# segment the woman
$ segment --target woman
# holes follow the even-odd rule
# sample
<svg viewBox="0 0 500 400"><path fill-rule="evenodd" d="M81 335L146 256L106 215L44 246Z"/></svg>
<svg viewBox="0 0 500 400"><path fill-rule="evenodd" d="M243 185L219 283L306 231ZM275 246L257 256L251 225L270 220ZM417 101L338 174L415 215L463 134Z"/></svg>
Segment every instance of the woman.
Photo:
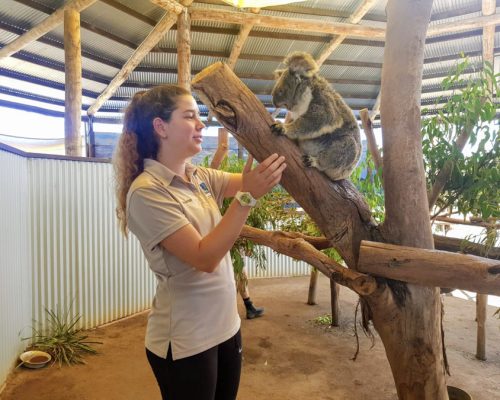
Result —
<svg viewBox="0 0 500 400"><path fill-rule="evenodd" d="M114 159L118 202L117 213L124 235L130 230L139 240L147 260L157 279L157 288L148 322L146 336L146 354L159 385L164 400L223 400L236 399L241 369L241 350L240 322L236 305L236 291L229 251L236 240L254 202L278 183L285 168L284 158L274 154L253 169L251 156L242 174L232 174L191 165L187 160L201 151L203 124L200 119L198 107L189 91L174 85L163 85L135 95L125 113L124 127ZM222 218L219 210L222 200L228 197L236 197Z"/></svg>

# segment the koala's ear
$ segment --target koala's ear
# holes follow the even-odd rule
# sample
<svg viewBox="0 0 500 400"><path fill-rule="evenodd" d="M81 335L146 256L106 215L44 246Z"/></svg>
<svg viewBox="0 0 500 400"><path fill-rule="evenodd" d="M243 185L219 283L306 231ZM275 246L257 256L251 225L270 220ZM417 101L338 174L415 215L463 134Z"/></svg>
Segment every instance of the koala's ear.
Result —
<svg viewBox="0 0 500 400"><path fill-rule="evenodd" d="M277 79L278 79L282 76L285 71L285 69L278 69L274 71L274 78Z"/></svg>
<svg viewBox="0 0 500 400"><path fill-rule="evenodd" d="M312 77L314 74L318 72L319 68L312 56L306 53L302 52L294 52L285 59L285 63L293 73L308 78Z"/></svg>

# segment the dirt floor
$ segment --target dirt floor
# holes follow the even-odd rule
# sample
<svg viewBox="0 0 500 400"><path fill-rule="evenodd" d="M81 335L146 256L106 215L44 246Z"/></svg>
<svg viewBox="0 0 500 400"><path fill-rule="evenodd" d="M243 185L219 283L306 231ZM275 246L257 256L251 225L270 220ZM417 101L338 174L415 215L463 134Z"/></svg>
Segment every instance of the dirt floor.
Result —
<svg viewBox="0 0 500 400"><path fill-rule="evenodd" d="M377 337L373 349L369 338L360 335L360 353L356 362L351 360L357 348L353 333L354 313L357 297L349 289L342 288L340 296L341 324L339 328L328 328L313 323L314 319L329 313L329 281L323 277L319 278L317 306L305 305L309 281L307 277L251 280L250 285L254 302L267 310L265 316L259 319L241 321L244 340L244 362L238 400L297 400L307 399L330 400L392 400L397 398L390 370L381 341ZM91 331L92 336L103 342L99 347L100 355L86 357L87 365L59 368L55 365L39 370L20 368L11 373L0 400L160 400L160 395L144 354L143 340L146 318L146 312L137 315ZM496 308L489 306L487 314L487 361L475 360L476 339L475 302L445 296L445 320L446 342L452 374L447 383L464 389L476 400L500 400L500 321L492 316ZM240 301L240 313L243 317L243 307Z"/></svg>

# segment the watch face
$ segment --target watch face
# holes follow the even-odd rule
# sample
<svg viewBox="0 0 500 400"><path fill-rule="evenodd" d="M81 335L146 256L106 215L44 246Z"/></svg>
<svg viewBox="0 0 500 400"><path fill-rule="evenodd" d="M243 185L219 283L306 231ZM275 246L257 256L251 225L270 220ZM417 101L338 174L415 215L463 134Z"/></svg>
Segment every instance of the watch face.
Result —
<svg viewBox="0 0 500 400"><path fill-rule="evenodd" d="M251 199L249 195L246 193L242 193L242 196L241 194L240 198L245 204L249 204L251 203Z"/></svg>

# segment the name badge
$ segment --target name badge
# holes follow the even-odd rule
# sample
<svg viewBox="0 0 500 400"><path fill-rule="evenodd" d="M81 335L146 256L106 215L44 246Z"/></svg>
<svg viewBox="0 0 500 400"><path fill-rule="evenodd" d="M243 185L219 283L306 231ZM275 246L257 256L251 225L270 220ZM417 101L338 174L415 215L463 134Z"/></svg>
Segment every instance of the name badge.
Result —
<svg viewBox="0 0 500 400"><path fill-rule="evenodd" d="M200 186L200 187L207 197L211 197L212 196L209 189L208 188L208 187L205 182L201 182L199 186Z"/></svg>

